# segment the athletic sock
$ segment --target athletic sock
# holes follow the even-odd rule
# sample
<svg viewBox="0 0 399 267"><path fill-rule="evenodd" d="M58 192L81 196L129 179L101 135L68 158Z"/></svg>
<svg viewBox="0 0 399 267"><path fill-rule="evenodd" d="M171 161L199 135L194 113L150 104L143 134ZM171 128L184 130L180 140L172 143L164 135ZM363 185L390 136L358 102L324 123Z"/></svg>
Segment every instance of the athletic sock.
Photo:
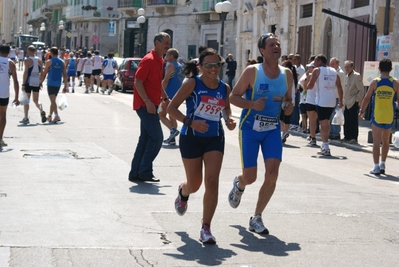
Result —
<svg viewBox="0 0 399 267"><path fill-rule="evenodd" d="M188 201L189 196L186 196L186 197L182 195L182 187L179 191L179 194L182 201Z"/></svg>

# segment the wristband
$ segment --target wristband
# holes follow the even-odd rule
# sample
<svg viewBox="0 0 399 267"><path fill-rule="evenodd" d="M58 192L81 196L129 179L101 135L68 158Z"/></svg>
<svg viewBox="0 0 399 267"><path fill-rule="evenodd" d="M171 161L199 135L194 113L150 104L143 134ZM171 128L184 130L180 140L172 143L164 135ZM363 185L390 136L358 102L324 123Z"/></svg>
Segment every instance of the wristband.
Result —
<svg viewBox="0 0 399 267"><path fill-rule="evenodd" d="M365 112L360 109L359 112L359 114L363 114Z"/></svg>
<svg viewBox="0 0 399 267"><path fill-rule="evenodd" d="M146 102L148 100L149 100L148 96L147 98L142 101Z"/></svg>
<svg viewBox="0 0 399 267"><path fill-rule="evenodd" d="M190 127L193 121L192 119L186 116L183 120L183 124L187 127Z"/></svg>

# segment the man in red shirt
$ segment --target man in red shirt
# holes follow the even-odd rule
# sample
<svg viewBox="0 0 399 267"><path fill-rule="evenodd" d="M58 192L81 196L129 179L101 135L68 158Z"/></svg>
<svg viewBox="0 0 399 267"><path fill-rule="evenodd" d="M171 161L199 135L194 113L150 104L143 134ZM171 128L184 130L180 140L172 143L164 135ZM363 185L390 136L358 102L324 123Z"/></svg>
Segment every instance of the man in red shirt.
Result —
<svg viewBox="0 0 399 267"><path fill-rule="evenodd" d="M162 54L165 54L170 47L170 36L164 32L160 32L155 35L154 40L154 48L146 55L142 58L135 75L134 93L133 104L133 108L137 113L140 119L140 135L134 156L132 160L130 173L128 179L132 182L140 181L159 182L153 175L153 163L161 148L163 140L163 134L158 113L157 112L158 107L162 101L169 101L165 92L162 88L163 62Z"/></svg>

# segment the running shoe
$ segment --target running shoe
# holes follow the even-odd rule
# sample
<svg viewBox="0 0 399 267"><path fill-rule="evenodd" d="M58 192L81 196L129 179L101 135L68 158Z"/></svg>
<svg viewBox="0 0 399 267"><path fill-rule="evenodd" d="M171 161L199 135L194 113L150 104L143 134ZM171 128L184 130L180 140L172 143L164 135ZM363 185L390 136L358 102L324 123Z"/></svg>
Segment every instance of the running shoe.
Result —
<svg viewBox="0 0 399 267"><path fill-rule="evenodd" d="M89 93L89 90L87 88L84 93L87 94Z"/></svg>
<svg viewBox="0 0 399 267"><path fill-rule="evenodd" d="M97 86L96 93L99 93L99 90Z"/></svg>
<svg viewBox="0 0 399 267"><path fill-rule="evenodd" d="M1 138L0 141L0 147L4 147L8 145L9 144L6 144Z"/></svg>
<svg viewBox="0 0 399 267"><path fill-rule="evenodd" d="M162 142L166 143L164 144L169 144L169 142L177 136L178 136L180 132L177 129L173 128L170 131L170 136Z"/></svg>
<svg viewBox="0 0 399 267"><path fill-rule="evenodd" d="M263 234L268 235L269 233L268 229L264 226L262 219L260 215L255 215L251 217L249 223L249 230L253 232L255 232L259 234Z"/></svg>
<svg viewBox="0 0 399 267"><path fill-rule="evenodd" d="M169 143L163 143L165 144L172 145L176 145L176 140L174 137L173 139L168 142Z"/></svg>
<svg viewBox="0 0 399 267"><path fill-rule="evenodd" d="M282 139L282 143L285 143L288 137L289 137L289 133L287 132L283 132Z"/></svg>
<svg viewBox="0 0 399 267"><path fill-rule="evenodd" d="M385 163L380 163L379 167L380 169L380 174L385 174Z"/></svg>
<svg viewBox="0 0 399 267"><path fill-rule="evenodd" d="M186 213L188 206L188 205L187 201L183 201L181 198L180 191L182 187L182 184L180 184L178 188L178 195L176 199L175 200L175 209L178 215L182 216Z"/></svg>
<svg viewBox="0 0 399 267"><path fill-rule="evenodd" d="M72 89L72 93L75 93L74 86Z"/></svg>
<svg viewBox="0 0 399 267"><path fill-rule="evenodd" d="M90 92L94 92L94 88L92 87L89 88Z"/></svg>
<svg viewBox="0 0 399 267"><path fill-rule="evenodd" d="M110 95L112 91L112 89L108 89L107 91L109 96Z"/></svg>
<svg viewBox="0 0 399 267"><path fill-rule="evenodd" d="M316 138L312 138L310 139L308 144L312 146L315 146L316 144Z"/></svg>
<svg viewBox="0 0 399 267"><path fill-rule="evenodd" d="M53 122L56 123L60 121L61 121L60 116L59 117L58 115L54 117Z"/></svg>
<svg viewBox="0 0 399 267"><path fill-rule="evenodd" d="M41 111L41 119L42 123L45 123L47 119L46 120L46 115L45 111Z"/></svg>
<svg viewBox="0 0 399 267"><path fill-rule="evenodd" d="M229 203L232 208L236 208L239 206L243 192L245 191L238 188L238 181L239 183L238 177L235 177L234 181L233 182L233 187L230 192L228 197Z"/></svg>
<svg viewBox="0 0 399 267"><path fill-rule="evenodd" d="M210 225L208 224L204 224L200 232L200 237L199 239L202 243L207 244L216 244L216 240L214 236L212 234L210 229Z"/></svg>
<svg viewBox="0 0 399 267"><path fill-rule="evenodd" d="M317 152L318 155L329 156L331 156L330 149L321 149L321 151Z"/></svg>
<svg viewBox="0 0 399 267"><path fill-rule="evenodd" d="M379 166L375 167L370 171L370 174L379 175L380 175L381 171ZM384 172L385 174L385 169Z"/></svg>
<svg viewBox="0 0 399 267"><path fill-rule="evenodd" d="M25 117L19 122L25 124L29 124L30 122L28 118L26 117Z"/></svg>

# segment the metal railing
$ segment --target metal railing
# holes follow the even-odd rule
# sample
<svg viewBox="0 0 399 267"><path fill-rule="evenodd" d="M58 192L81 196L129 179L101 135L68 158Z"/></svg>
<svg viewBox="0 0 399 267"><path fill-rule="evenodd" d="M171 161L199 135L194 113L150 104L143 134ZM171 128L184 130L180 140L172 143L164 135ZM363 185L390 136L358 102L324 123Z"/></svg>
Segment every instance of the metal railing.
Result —
<svg viewBox="0 0 399 267"><path fill-rule="evenodd" d="M177 5L177 1L175 0L147 0L147 6L151 6L160 5L164 6L165 5Z"/></svg>

